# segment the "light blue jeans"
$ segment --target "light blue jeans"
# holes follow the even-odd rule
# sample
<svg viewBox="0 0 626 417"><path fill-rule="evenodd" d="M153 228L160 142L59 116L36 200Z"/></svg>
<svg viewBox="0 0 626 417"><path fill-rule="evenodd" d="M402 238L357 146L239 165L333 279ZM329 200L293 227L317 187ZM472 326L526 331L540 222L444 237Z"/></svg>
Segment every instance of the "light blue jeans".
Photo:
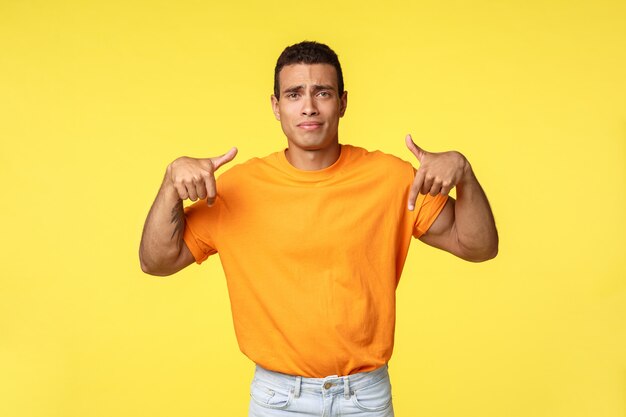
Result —
<svg viewBox="0 0 626 417"><path fill-rule="evenodd" d="M331 417L348 416L371 417L394 417L391 392L391 386L388 373L387 364L371 372L366 372L340 377L334 375L323 378L310 378L288 375L267 370L257 365L251 386L249 412L249 417L298 417L302 416Z"/></svg>

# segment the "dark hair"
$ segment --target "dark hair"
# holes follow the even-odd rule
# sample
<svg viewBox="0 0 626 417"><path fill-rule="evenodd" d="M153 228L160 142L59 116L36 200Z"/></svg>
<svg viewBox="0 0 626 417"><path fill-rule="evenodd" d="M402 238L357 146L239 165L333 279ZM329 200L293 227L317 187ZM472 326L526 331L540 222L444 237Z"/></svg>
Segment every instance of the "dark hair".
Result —
<svg viewBox="0 0 626 417"><path fill-rule="evenodd" d="M274 94L278 100L280 94L279 79L279 74L283 67L287 65L300 64L331 64L336 70L338 80L338 93L341 97L344 91L343 75L337 54L331 48L324 44L312 41L304 41L299 43L289 46L282 52L277 61L275 69L274 80Z"/></svg>

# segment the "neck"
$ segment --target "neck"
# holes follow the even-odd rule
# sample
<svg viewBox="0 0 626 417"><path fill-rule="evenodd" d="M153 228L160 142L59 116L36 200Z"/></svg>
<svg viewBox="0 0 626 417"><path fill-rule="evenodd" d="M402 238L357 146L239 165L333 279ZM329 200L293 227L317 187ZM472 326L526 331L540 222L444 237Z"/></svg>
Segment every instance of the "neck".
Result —
<svg viewBox="0 0 626 417"><path fill-rule="evenodd" d="M296 168L301 170L312 171L324 169L334 164L338 159L341 153L341 145L336 142L333 146L319 150L309 150L301 149L291 146L285 151L285 155L289 163Z"/></svg>

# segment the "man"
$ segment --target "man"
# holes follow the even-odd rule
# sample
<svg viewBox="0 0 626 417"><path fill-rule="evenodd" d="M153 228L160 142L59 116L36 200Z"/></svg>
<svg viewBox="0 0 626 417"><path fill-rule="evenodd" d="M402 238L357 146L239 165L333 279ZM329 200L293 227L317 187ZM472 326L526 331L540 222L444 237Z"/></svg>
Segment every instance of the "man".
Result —
<svg viewBox="0 0 626 417"><path fill-rule="evenodd" d="M419 170L396 157L338 143L338 122L347 109L347 98L338 57L328 46L314 42L304 42L285 48L276 65L274 92L271 98L273 111L287 138L288 148L263 158L254 158L223 173L216 186L215 171L236 157L236 147L220 157L204 159L178 158L167 167L164 180L146 221L140 248L141 269L153 275L168 275L218 252L226 275L236 335L241 351L257 364L251 388L250 416L323 415L394 416L387 366L392 351L395 320L395 292L412 236L469 261L483 261L497 256L498 236L489 204L466 158L458 152L431 153L420 149L407 135L406 144L420 164ZM184 210L182 200L201 200ZM452 188L457 187L457 202L447 195Z"/></svg>

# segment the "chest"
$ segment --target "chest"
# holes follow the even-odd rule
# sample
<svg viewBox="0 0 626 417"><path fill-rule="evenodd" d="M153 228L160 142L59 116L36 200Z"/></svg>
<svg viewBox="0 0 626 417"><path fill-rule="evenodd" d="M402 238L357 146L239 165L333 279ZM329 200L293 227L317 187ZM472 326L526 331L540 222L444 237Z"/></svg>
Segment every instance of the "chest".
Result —
<svg viewBox="0 0 626 417"><path fill-rule="evenodd" d="M254 250L273 250L283 254L305 251L327 252L335 249L343 252L362 251L367 242L393 240L398 233L405 233L402 190L396 190L389 184L374 184L370 182L349 182L332 186L297 187L281 185L275 186L259 183L225 197L225 210L220 223L229 229L226 233L230 240L241 242Z"/></svg>

